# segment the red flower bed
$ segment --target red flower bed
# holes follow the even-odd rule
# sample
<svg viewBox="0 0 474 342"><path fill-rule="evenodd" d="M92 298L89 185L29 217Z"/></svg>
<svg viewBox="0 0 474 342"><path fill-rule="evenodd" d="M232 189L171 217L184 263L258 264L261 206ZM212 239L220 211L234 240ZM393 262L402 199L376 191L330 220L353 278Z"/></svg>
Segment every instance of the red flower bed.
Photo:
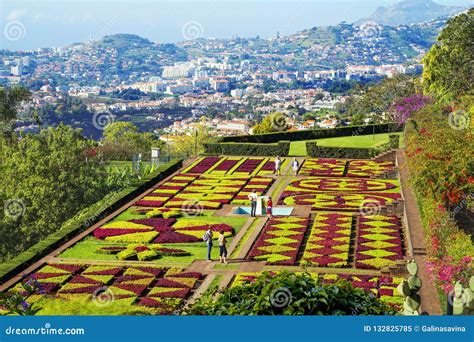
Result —
<svg viewBox="0 0 474 342"><path fill-rule="evenodd" d="M184 288L188 287L182 284L183 283L176 282L168 278L159 278L161 279L157 279L155 283L154 282L153 287L160 287L179 288Z"/></svg>
<svg viewBox="0 0 474 342"><path fill-rule="evenodd" d="M48 264L51 266L55 268L63 270L71 273L75 273L79 271L83 267L82 265L72 264Z"/></svg>
<svg viewBox="0 0 474 342"><path fill-rule="evenodd" d="M95 238L100 239L104 239L107 237L122 235L134 233L150 232L149 231L148 229L113 229L103 228L99 228L95 230L94 230L93 234Z"/></svg>
<svg viewBox="0 0 474 342"><path fill-rule="evenodd" d="M147 286L145 285L135 285L137 284L131 285L118 283L114 283L114 286L121 289L134 293L138 296L140 296L147 288Z"/></svg>
<svg viewBox="0 0 474 342"><path fill-rule="evenodd" d="M77 275L72 278L72 279L67 282L70 283L75 283L86 284L97 285L101 285L104 283L99 281L79 275Z"/></svg>
<svg viewBox="0 0 474 342"><path fill-rule="evenodd" d="M61 288L60 293L67 294L92 294L100 288L100 285L94 285L92 286L87 286L79 288L69 289L62 289Z"/></svg>
<svg viewBox="0 0 474 342"><path fill-rule="evenodd" d="M148 296L152 297L171 298L186 298L190 292L190 290L189 288L185 288L183 289L170 292L158 292Z"/></svg>
<svg viewBox="0 0 474 342"><path fill-rule="evenodd" d="M203 240L193 236L179 233L175 231L166 231L166 232L159 233L161 234L152 242L155 243L187 243L200 242Z"/></svg>
<svg viewBox="0 0 474 342"><path fill-rule="evenodd" d="M140 200L134 203L135 206L151 207L155 207L160 208L166 203L163 201L154 201L144 200Z"/></svg>
<svg viewBox="0 0 474 342"><path fill-rule="evenodd" d="M116 275L122 271L122 268L120 267L110 267L112 268L98 271L87 272L81 273L84 275L111 275L115 276Z"/></svg>
<svg viewBox="0 0 474 342"><path fill-rule="evenodd" d="M191 169L187 171L187 173L202 174L204 173L217 163L221 158L219 157L206 157Z"/></svg>

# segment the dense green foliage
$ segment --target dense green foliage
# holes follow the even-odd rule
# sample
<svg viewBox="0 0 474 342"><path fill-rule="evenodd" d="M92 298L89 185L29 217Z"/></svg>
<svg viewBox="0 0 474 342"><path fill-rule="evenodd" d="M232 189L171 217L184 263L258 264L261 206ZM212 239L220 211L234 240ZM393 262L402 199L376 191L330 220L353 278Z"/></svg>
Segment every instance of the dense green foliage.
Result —
<svg viewBox="0 0 474 342"><path fill-rule="evenodd" d="M27 135L10 143L1 142L0 161L0 203L4 204L5 210L0 211L0 234L2 241L0 245L0 260L6 260L45 237L59 228L63 222L83 208L97 201L110 191L118 188L121 184L116 184L114 179L107 177L105 170L95 159L87 158L87 152L92 146L92 142L84 139L80 132L66 126L61 125L56 128L47 129L36 135ZM9 215L9 211L16 209L7 207L12 201L19 211Z"/></svg>
<svg viewBox="0 0 474 342"><path fill-rule="evenodd" d="M433 45L423 59L424 66L423 77L423 83L424 89L427 93L444 102L454 100L459 97L465 95L474 95L472 86L474 83L474 46L472 42L474 35L474 7L467 12L459 15L449 20L446 26L438 37L437 43Z"/></svg>
<svg viewBox="0 0 474 342"><path fill-rule="evenodd" d="M3 279L16 272L24 268L24 264L34 262L75 235L96 223L141 193L152 185L168 176L179 169L182 165L182 160L177 160L167 164L163 164L156 168L152 173L141 179L136 180L129 185L119 190L111 192L103 197L97 202L85 208L66 221L56 230L43 239L14 258L5 262L0 265L0 279Z"/></svg>
<svg viewBox="0 0 474 342"><path fill-rule="evenodd" d="M103 135L104 137L99 151L102 152L106 160L132 160L133 155L141 153L145 159L150 156L152 147L164 149L163 148L165 144L153 134L148 132L142 133L138 132L138 128L133 123L127 122L114 122L105 127Z"/></svg>
<svg viewBox="0 0 474 342"><path fill-rule="evenodd" d="M184 313L192 315L375 315L396 314L394 310L371 294L361 289L355 288L349 283L342 281L335 284L323 284L317 279L308 274L299 274L283 272L275 276L265 273L260 276L252 283L246 283L225 289L217 294L217 290L202 297Z"/></svg>
<svg viewBox="0 0 474 342"><path fill-rule="evenodd" d="M272 113L264 117L260 123L256 124L253 128L253 134L261 134L284 131L288 129L288 124L287 124L285 115L279 112L275 112L277 113Z"/></svg>
<svg viewBox="0 0 474 342"><path fill-rule="evenodd" d="M280 141L280 142L272 144L244 143L208 143L204 144L205 152L206 154L215 155L229 155L256 156L287 156L289 153L290 145L290 141Z"/></svg>
<svg viewBox="0 0 474 342"><path fill-rule="evenodd" d="M368 88L368 90L361 95L351 96L345 103L338 105L338 111L345 116L351 116L357 121L361 120L360 115L372 114L371 119L375 122L383 122L392 121L390 116L386 115L390 110L392 105L398 100L408 96L414 92L416 88L416 84L413 77L408 75L398 75L391 78L386 78L380 82Z"/></svg>
<svg viewBox="0 0 474 342"><path fill-rule="evenodd" d="M318 129L310 130L290 131L253 135L231 136L219 138L221 142L257 143L276 143L283 140L294 141L311 140L338 137L388 133L401 130L401 128L395 124L390 123L388 124L381 124L356 126L338 127L334 129Z"/></svg>
<svg viewBox="0 0 474 342"><path fill-rule="evenodd" d="M472 272L472 257L474 253L474 246L472 240L472 225L463 225L460 216L472 214L474 183L474 139L472 127L472 120L474 113L473 62L474 8L451 19L438 38L438 43L433 46L423 60L424 65L423 84L425 95L433 96L433 101L426 103L408 118L406 133L406 152L411 179L417 195L425 232L425 243L429 261L426 265L437 286L447 294L452 290L456 281L466 284Z"/></svg>
<svg viewBox="0 0 474 342"><path fill-rule="evenodd" d="M14 125L17 118L17 112L20 106L23 101L27 101L31 97L31 93L27 89L20 87L15 87L11 88L0 88L0 128L4 137L10 139L14 129Z"/></svg>

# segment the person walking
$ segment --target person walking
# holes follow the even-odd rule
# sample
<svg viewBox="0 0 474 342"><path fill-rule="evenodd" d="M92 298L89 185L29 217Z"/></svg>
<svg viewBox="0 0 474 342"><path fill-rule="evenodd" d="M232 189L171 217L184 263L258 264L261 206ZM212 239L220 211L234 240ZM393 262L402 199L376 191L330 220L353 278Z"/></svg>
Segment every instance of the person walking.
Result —
<svg viewBox="0 0 474 342"><path fill-rule="evenodd" d="M275 160L275 172L276 176L282 175L281 174L281 167L282 163L280 158L278 155Z"/></svg>
<svg viewBox="0 0 474 342"><path fill-rule="evenodd" d="M299 167L299 163L295 157L292 162L292 168L294 172L295 177L296 176L298 172Z"/></svg>
<svg viewBox="0 0 474 342"><path fill-rule="evenodd" d="M224 230L221 230L219 235L218 237L218 241L220 253L220 263L224 263L227 264L227 253L226 244L227 240L224 234L225 234Z"/></svg>
<svg viewBox="0 0 474 342"><path fill-rule="evenodd" d="M248 196L248 198L251 203L251 217L255 217L256 215L256 208L257 204L258 196L256 193L256 190L252 190L252 191Z"/></svg>
<svg viewBox="0 0 474 342"><path fill-rule="evenodd" d="M203 237L203 239L207 244L207 261L210 262L212 261L211 254L212 249L213 245L213 233L210 227L211 226L209 226Z"/></svg>
<svg viewBox="0 0 474 342"><path fill-rule="evenodd" d="M266 205L266 212L268 217L271 218L273 217L273 204L271 196L270 198L269 196Z"/></svg>

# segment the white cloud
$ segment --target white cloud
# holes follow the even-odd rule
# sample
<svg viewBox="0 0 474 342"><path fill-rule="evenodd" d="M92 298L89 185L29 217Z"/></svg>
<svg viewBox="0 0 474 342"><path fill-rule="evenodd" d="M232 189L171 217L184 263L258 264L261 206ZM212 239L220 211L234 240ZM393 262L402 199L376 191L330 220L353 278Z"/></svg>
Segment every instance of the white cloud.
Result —
<svg viewBox="0 0 474 342"><path fill-rule="evenodd" d="M7 15L6 20L9 21L16 21L20 19L27 14L27 11L25 9L22 9L18 10L13 10Z"/></svg>

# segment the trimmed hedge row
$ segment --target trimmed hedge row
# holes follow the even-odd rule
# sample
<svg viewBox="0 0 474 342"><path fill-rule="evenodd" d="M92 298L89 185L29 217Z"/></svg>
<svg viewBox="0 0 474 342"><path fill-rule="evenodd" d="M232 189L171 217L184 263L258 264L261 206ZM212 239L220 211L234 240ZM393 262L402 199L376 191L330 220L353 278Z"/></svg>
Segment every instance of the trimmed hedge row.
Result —
<svg viewBox="0 0 474 342"><path fill-rule="evenodd" d="M152 174L145 178L119 191L111 193L98 202L82 210L76 215L63 224L61 228L57 231L11 260L3 263L0 267L0 282L2 282L32 265L35 262L76 235L85 230L124 205L153 185L167 177L181 168L182 164L182 160L177 160L161 166Z"/></svg>
<svg viewBox="0 0 474 342"><path fill-rule="evenodd" d="M312 140L325 138L340 137L356 135L364 135L396 132L401 131L403 127L394 123L390 123L386 124L339 127L332 129L318 129L312 130L290 131L263 134L259 135L245 135L224 137L220 138L220 142L225 143L231 142L238 143L275 143L286 140L291 141Z"/></svg>
<svg viewBox="0 0 474 342"><path fill-rule="evenodd" d="M205 154L210 155L224 155L247 156L286 156L289 154L290 146L290 141L280 141L277 143L270 144L250 143L208 143L204 144Z"/></svg>
<svg viewBox="0 0 474 342"><path fill-rule="evenodd" d="M316 142L306 142L306 148L308 156L314 158L331 158L354 159L369 159L374 157L381 153L394 149L398 148L399 144L400 136L392 133L389 137L389 142L378 146L374 148L352 148L332 147L318 146Z"/></svg>

